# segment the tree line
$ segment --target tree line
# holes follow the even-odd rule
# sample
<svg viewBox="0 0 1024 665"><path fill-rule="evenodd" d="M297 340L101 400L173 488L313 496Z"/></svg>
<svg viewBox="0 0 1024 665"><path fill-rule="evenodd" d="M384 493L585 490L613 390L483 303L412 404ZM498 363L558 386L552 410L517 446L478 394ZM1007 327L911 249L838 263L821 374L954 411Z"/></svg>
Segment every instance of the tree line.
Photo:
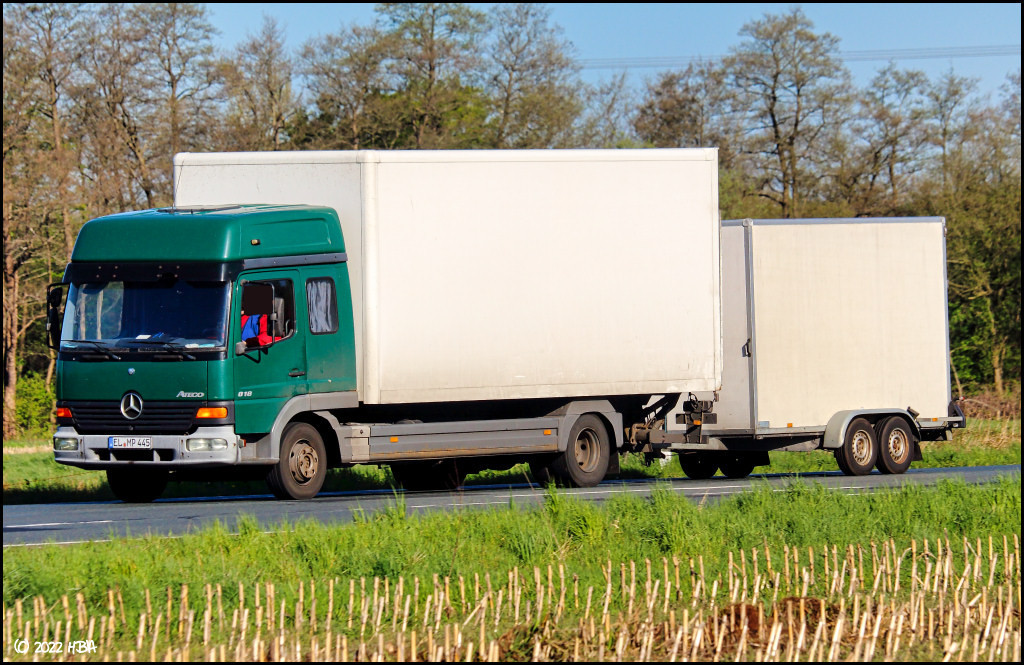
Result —
<svg viewBox="0 0 1024 665"><path fill-rule="evenodd" d="M950 71L936 78L889 63L864 87L855 86L840 56L838 37L817 30L800 8L752 20L743 27L726 57L656 74L638 91L628 86L624 72L596 85L585 82L571 44L542 4L506 4L483 11L460 3L380 3L371 22L315 37L293 51L286 46L284 29L272 18L232 49L219 49L206 6L192 3L6 4L3 11L3 250L4 437L48 425L56 360L44 342L44 287L61 276L82 223L111 212L168 205L172 202L171 158L178 151L718 147L723 217L831 217L937 215L947 217L951 343L955 391L1020 390L1020 69L1010 73L996 98L978 95L977 82Z"/></svg>

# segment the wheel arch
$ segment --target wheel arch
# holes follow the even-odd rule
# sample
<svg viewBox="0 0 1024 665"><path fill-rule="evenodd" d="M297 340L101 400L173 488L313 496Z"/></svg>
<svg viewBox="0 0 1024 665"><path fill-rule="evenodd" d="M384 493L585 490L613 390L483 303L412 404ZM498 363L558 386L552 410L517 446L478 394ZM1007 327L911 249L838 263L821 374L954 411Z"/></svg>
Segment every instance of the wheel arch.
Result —
<svg viewBox="0 0 1024 665"><path fill-rule="evenodd" d="M623 416L606 400L584 400L570 402L550 414L562 418L558 433L558 452L564 452L569 444L569 436L574 425L581 416L592 414L601 419L606 428L611 446L613 456L623 445L624 438L623 429Z"/></svg>
<svg viewBox="0 0 1024 665"><path fill-rule="evenodd" d="M837 449L842 447L850 423L857 418L866 418L874 428L880 422L890 416L900 416L909 424L917 440L921 440L921 430L915 419L906 409L854 409L850 410L839 411L830 418L825 430L822 444L825 449Z"/></svg>
<svg viewBox="0 0 1024 665"><path fill-rule="evenodd" d="M314 412L340 408L353 408L358 406L358 400L354 391L297 396L290 399L283 405L276 418L268 435L269 443L269 457L276 462L280 456L281 440L286 427L293 422L303 422L315 427L320 435L327 451L329 467L335 467L341 464L339 443L333 424Z"/></svg>

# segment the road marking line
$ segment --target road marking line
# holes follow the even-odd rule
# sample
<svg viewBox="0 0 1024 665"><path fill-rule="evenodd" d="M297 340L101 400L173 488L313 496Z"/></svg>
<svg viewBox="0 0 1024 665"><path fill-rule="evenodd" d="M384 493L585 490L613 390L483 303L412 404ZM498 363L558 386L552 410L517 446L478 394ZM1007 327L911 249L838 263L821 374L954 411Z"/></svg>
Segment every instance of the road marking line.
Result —
<svg viewBox="0 0 1024 665"><path fill-rule="evenodd" d="M94 521L64 522L40 523L5 525L4 529L11 528L47 527L60 526L68 526L90 524L98 524L113 523L113 520L96 520Z"/></svg>

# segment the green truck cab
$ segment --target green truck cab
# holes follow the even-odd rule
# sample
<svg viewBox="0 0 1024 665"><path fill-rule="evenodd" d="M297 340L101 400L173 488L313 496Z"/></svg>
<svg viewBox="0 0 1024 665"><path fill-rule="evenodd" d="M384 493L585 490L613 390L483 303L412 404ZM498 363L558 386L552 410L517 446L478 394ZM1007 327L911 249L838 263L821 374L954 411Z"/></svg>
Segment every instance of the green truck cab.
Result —
<svg viewBox="0 0 1024 665"><path fill-rule="evenodd" d="M112 215L89 221L82 229L61 283L50 286L48 325L53 346L57 349L57 428L54 438L55 461L83 468L105 470L116 497L132 501L152 500L162 492L170 475L230 468L264 474L278 497L309 498L319 491L328 461L322 440L305 435L302 422L288 416L308 411L311 403L355 406L356 366L349 275L344 240L336 212L328 207L249 205L160 209Z"/></svg>

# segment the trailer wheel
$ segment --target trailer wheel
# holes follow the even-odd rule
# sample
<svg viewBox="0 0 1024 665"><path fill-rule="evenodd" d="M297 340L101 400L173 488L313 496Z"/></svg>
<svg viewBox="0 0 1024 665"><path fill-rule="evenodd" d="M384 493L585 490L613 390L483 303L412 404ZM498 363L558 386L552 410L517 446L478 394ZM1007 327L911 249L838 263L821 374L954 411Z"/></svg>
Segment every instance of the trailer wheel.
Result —
<svg viewBox="0 0 1024 665"><path fill-rule="evenodd" d="M169 477L168 471L156 469L124 468L120 469L108 469L106 473L108 485L117 499L127 503L149 503L160 497L167 485Z"/></svg>
<svg viewBox="0 0 1024 665"><path fill-rule="evenodd" d="M719 466L718 461L710 455L702 453L681 453L679 456L680 465L684 473L688 478L696 480L702 480L709 479L714 476Z"/></svg>
<svg viewBox="0 0 1024 665"><path fill-rule="evenodd" d="M279 460L267 474L266 481L273 494L280 499L294 499L301 500L310 499L317 495L323 485L327 472L327 458L325 446L318 431L310 424L298 422L289 424L285 429L282 437Z"/></svg>
<svg viewBox="0 0 1024 665"><path fill-rule="evenodd" d="M748 477L752 472L755 467L755 461L752 456L746 455L727 455L720 460L718 465L724 476L731 479L740 479Z"/></svg>
<svg viewBox="0 0 1024 665"><path fill-rule="evenodd" d="M566 450L554 459L550 467L551 473L559 480L568 485L579 487L594 487L603 480L609 467L611 452L608 434L602 419L594 414L584 414L577 419L570 432Z"/></svg>
<svg viewBox="0 0 1024 665"><path fill-rule="evenodd" d="M454 490L462 486L466 475L456 460L431 460L427 461L397 462L389 465L396 482L407 491L440 490Z"/></svg>
<svg viewBox="0 0 1024 665"><path fill-rule="evenodd" d="M878 436L879 448L876 465L879 471L884 474L903 474L910 466L912 461L915 438L912 430L905 420L897 415L882 421Z"/></svg>
<svg viewBox="0 0 1024 665"><path fill-rule="evenodd" d="M834 451L837 462L844 474L860 476L868 474L875 465L878 457L878 442L875 431L869 422L863 418L856 418L848 427L843 445Z"/></svg>

